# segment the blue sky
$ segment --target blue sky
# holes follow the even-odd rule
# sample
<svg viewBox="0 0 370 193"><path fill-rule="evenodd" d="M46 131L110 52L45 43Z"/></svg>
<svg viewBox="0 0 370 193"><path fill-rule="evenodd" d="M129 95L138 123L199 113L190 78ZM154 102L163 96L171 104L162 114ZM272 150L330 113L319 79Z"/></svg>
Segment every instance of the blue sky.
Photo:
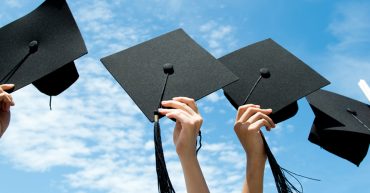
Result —
<svg viewBox="0 0 370 193"><path fill-rule="evenodd" d="M11 125L0 141L0 170L1 192L7 193L45 192L103 193L156 192L155 165L151 125L123 90L99 62L100 58L181 27L216 58L252 43L268 38L272 38L304 61L332 82L326 89L369 103L357 85L360 78L370 83L370 1L279 0L273 1L237 0L233 1L209 0L198 1L188 0L139 0L135 1L121 0L68 0L69 5L85 39L89 54L75 61L81 78L69 89L53 100L53 112L48 109L48 96L42 95L32 85L14 93L16 105L12 110ZM310 143L307 139L314 116L305 99L299 101L299 111L296 116L278 125L277 129L267 134L270 145L281 165L295 172L323 180L318 182L301 179L305 192L370 192L367 185L370 174L370 161L368 157L358 167L325 151ZM200 152L199 159L211 192L240 192L245 170L245 156L232 129L235 111L219 91L199 101L198 105L205 120L202 128L204 146ZM186 192L180 166L172 142L172 122L162 119L163 139L169 172L177 192ZM42 0L3 0L0 7L0 27L26 14L41 4ZM272 193L276 191L270 171L266 165L265 192Z"/></svg>

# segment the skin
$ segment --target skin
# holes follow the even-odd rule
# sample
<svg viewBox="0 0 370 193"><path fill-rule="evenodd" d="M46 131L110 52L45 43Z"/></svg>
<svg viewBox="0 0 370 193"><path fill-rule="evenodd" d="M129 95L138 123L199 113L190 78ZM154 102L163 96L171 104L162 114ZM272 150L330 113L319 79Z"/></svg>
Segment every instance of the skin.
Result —
<svg viewBox="0 0 370 193"><path fill-rule="evenodd" d="M176 119L176 124L174 129L173 138L174 143L176 147L176 151L179 157L184 174L185 181L187 190L188 193L209 193L209 190L200 167L196 154L196 149L195 145L197 136L200 130L203 120L199 113L199 112L194 100L189 98L183 97L176 97L169 101L163 101L162 104L163 107L171 108L173 109L159 109L159 112L167 117L172 119Z"/></svg>
<svg viewBox="0 0 370 193"><path fill-rule="evenodd" d="M5 91L11 89L15 86L12 84L2 84L4 85L0 85L0 138L6 130L9 125L11 115L10 112L10 107L15 105L15 103L13 101L12 96L8 93Z"/></svg>
<svg viewBox="0 0 370 193"><path fill-rule="evenodd" d="M272 119L267 116L272 113L272 109L260 109L260 106L251 104L250 104L239 107L237 114L236 119L234 126L234 130L239 139L240 142L245 151L247 159L246 170L246 179L243 185L243 193L263 193L263 183L264 171L266 159L266 154L264 150L264 146L263 141L261 137L260 132L261 127L265 127L267 131L269 131L276 126L275 125L272 120Z"/></svg>
<svg viewBox="0 0 370 193"><path fill-rule="evenodd" d="M194 100L186 97L176 97L171 100L162 102L162 106L170 109L159 109L159 112L169 118L176 119L176 123L173 135L173 140L176 147L176 151L178 155L184 172L184 176L187 190L188 193L210 193L195 153L196 149L196 139L203 121ZM263 178L266 156L262 139L260 133L260 128L264 126L268 131L276 126L268 116L272 111L271 109L262 109L257 105L248 104L240 107L237 114L234 129L237 136L246 153L247 163L246 179L243 186L243 193L263 193Z"/></svg>

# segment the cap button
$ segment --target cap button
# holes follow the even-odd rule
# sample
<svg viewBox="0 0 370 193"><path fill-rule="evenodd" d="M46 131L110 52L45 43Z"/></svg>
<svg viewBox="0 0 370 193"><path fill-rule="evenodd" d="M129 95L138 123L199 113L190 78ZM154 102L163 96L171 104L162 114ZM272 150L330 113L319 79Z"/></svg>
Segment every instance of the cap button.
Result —
<svg viewBox="0 0 370 193"><path fill-rule="evenodd" d="M270 72L268 68L261 68L260 71L260 75L264 78L269 78L271 76Z"/></svg>
<svg viewBox="0 0 370 193"><path fill-rule="evenodd" d="M351 113L351 114L356 116L357 114L357 112L356 111L349 108L345 109L347 110L347 112Z"/></svg>
<svg viewBox="0 0 370 193"><path fill-rule="evenodd" d="M29 53L31 53L31 54L36 52L38 49L38 41L34 40L30 42L28 46L29 46Z"/></svg>
<svg viewBox="0 0 370 193"><path fill-rule="evenodd" d="M163 65L163 69L165 74L169 74L170 75L174 73L173 65L171 63L167 63Z"/></svg>

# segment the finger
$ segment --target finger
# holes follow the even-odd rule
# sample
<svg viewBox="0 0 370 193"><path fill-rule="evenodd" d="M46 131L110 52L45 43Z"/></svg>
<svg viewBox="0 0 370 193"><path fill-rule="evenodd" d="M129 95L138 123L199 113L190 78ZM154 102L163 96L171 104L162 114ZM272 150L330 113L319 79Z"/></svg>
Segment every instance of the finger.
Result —
<svg viewBox="0 0 370 193"><path fill-rule="evenodd" d="M183 111L179 109L171 109L171 111L165 114L165 116L171 119L176 119L177 122L184 123L189 123L191 118Z"/></svg>
<svg viewBox="0 0 370 193"><path fill-rule="evenodd" d="M4 103L8 103L13 106L14 104L13 100L11 95L5 92L1 93L0 94L0 101Z"/></svg>
<svg viewBox="0 0 370 193"><path fill-rule="evenodd" d="M12 106L8 103L1 103L1 111L4 112L8 112L10 110L10 106Z"/></svg>
<svg viewBox="0 0 370 193"><path fill-rule="evenodd" d="M185 115L186 116L190 118L190 115L184 111L180 109L167 109L159 108L158 111L159 113L165 116L167 116L167 114L176 114L180 113Z"/></svg>
<svg viewBox="0 0 370 193"><path fill-rule="evenodd" d="M2 84L1 86L0 84L1 89L5 91L10 89L14 88L15 85L13 84Z"/></svg>
<svg viewBox="0 0 370 193"><path fill-rule="evenodd" d="M158 111L161 115L166 115L166 114L171 112L176 109L167 109L159 108Z"/></svg>
<svg viewBox="0 0 370 193"><path fill-rule="evenodd" d="M14 106L15 104L13 100L13 99L12 95L11 95L7 93L6 95L11 106Z"/></svg>
<svg viewBox="0 0 370 193"><path fill-rule="evenodd" d="M8 103L3 103L3 110L4 112L8 112L10 110L10 106L12 106Z"/></svg>
<svg viewBox="0 0 370 193"><path fill-rule="evenodd" d="M239 121L244 123L245 122L252 116L258 112L260 112L265 114L269 114L273 111L270 109L262 109L253 107L249 107L243 114L240 118Z"/></svg>
<svg viewBox="0 0 370 193"><path fill-rule="evenodd" d="M260 107L261 106L252 104L248 104L246 105L240 106L238 109L236 120L239 120L240 118L244 113L247 109L251 107L260 108Z"/></svg>
<svg viewBox="0 0 370 193"><path fill-rule="evenodd" d="M271 128L274 128L275 126L275 125L271 118L265 114L261 112L257 112L249 118L246 122L250 124L252 124L257 121L261 119L263 119L267 121L268 122L268 126Z"/></svg>
<svg viewBox="0 0 370 193"><path fill-rule="evenodd" d="M189 106L189 107L193 109L193 111L199 114L199 112L196 104L194 99L186 97L174 97L173 100L178 101L184 103Z"/></svg>
<svg viewBox="0 0 370 193"><path fill-rule="evenodd" d="M250 125L250 127L257 128L258 128L259 131L261 127L265 126L268 130L269 127L270 129L268 121L264 119L261 119L257 121Z"/></svg>
<svg viewBox="0 0 370 193"><path fill-rule="evenodd" d="M196 114L193 109L186 104L178 101L172 100L168 100L170 101L162 101L162 106L167 107L173 108L176 109L180 109L186 112L191 115L192 115Z"/></svg>

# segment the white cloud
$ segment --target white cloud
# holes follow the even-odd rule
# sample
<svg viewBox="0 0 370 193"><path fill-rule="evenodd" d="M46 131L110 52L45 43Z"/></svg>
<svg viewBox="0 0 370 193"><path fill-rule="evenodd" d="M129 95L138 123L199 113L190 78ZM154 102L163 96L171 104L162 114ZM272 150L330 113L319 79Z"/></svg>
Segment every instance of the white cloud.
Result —
<svg viewBox="0 0 370 193"><path fill-rule="evenodd" d="M203 111L208 114L209 113L213 112L214 108L215 107L208 106L206 106L202 108Z"/></svg>
<svg viewBox="0 0 370 193"><path fill-rule="evenodd" d="M369 11L370 7L370 3L365 1L361 2L357 2L343 3L338 6L336 12L336 16L329 26L329 29L332 34L338 38L339 42L331 48L337 51L342 51L340 50L346 51L349 47L354 46L361 44L370 43L370 36L368 32L370 31L370 21L369 23L370 13Z"/></svg>
<svg viewBox="0 0 370 193"><path fill-rule="evenodd" d="M370 56L366 50L370 50L370 23L367 21L370 21L370 3L366 1L361 1L359 2L351 2L341 3L337 6L335 15L332 22L329 24L328 28L332 35L337 38L336 43L330 44L328 47L328 51L325 62L327 64L326 69L323 73L332 82L332 86L339 90L341 94L356 98L359 100L365 100L364 96L362 96L360 89L355 89L359 79L365 79L366 81L370 81L369 77L370 67Z"/></svg>
<svg viewBox="0 0 370 193"><path fill-rule="evenodd" d="M209 50L214 56L219 57L224 54L225 54L225 51L230 50L236 47L236 42L233 36L233 32L234 30L232 26L228 25L223 25L218 23L214 21L208 21L208 22L200 26L199 31L203 34L202 37L207 41L208 47L211 49Z"/></svg>
<svg viewBox="0 0 370 193"><path fill-rule="evenodd" d="M215 103L218 102L224 98L221 96L220 95L218 92L213 92L215 93L212 93L209 95L205 97L205 100Z"/></svg>
<svg viewBox="0 0 370 193"><path fill-rule="evenodd" d="M80 9L79 10L78 15L77 15L80 21L84 22L101 21L107 21L113 18L114 17L113 14L112 10L109 7L109 3L108 3L104 1L92 1L92 3L84 6Z"/></svg>
<svg viewBox="0 0 370 193"><path fill-rule="evenodd" d="M110 54L132 46L146 39L149 31L145 24L134 21L126 23L122 18L129 17L129 18L134 16L127 15L124 9L119 12L113 11L116 8L114 4L103 1L94 0L90 2L87 6L82 2L75 3L81 7L77 12L77 18L78 23L81 23L80 28L83 33L87 34L86 39L88 49L93 51L97 50L102 56Z"/></svg>

